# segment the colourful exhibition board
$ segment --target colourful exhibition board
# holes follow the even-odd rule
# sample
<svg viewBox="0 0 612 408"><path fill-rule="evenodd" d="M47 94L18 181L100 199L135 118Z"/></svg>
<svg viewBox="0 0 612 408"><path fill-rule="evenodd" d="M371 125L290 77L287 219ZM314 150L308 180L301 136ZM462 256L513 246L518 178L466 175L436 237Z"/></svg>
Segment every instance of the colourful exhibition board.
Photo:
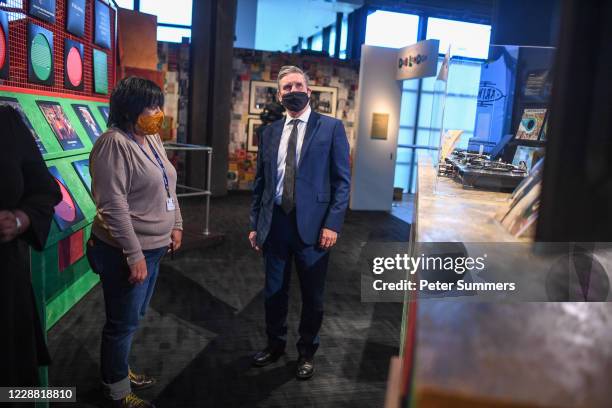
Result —
<svg viewBox="0 0 612 408"><path fill-rule="evenodd" d="M88 168L89 153L98 134L106 129L106 121L100 109L108 106L107 102L84 99L4 91L0 91L0 104L7 104L20 109L38 144L47 166L63 192L63 200L56 209L45 249L41 252L31 251L31 268L33 285L41 314L46 316L42 324L47 330L80 300L100 279L92 272L85 255L86 244L96 210L90 191Z"/></svg>
<svg viewBox="0 0 612 408"><path fill-rule="evenodd" d="M106 120L102 115L99 108L101 106L106 107L109 103L77 99L36 95L30 94L0 91L0 105L3 98L17 99L32 126L39 137L46 152L43 156L45 160L50 160L63 157L87 153L91 150L92 144L88 130L84 127L80 118L75 111L73 104L84 105L89 106L91 114L99 127L103 132L106 128ZM40 102L45 102L59 104L71 126L76 132L83 147L70 150L64 150L54 131L39 106Z"/></svg>
<svg viewBox="0 0 612 408"><path fill-rule="evenodd" d="M82 216L76 218L76 223L63 225L57 213L63 210L58 210L52 222L45 250L41 254L33 251L32 262L33 281L45 279L41 295L45 299L47 328L49 328L83 296L98 280L97 276L91 271L85 255L85 246L96 211L95 206L87 187L78 173L73 163L88 160L89 153L46 161L47 166L52 170L54 177L58 175L63 186L77 207ZM62 255L66 253L66 243L74 245L70 238L75 235L79 237L77 252L79 256L75 258L68 255L68 263L62 260ZM37 273L44 273L44 277L37 277ZM61 202L58 207L66 204Z"/></svg>

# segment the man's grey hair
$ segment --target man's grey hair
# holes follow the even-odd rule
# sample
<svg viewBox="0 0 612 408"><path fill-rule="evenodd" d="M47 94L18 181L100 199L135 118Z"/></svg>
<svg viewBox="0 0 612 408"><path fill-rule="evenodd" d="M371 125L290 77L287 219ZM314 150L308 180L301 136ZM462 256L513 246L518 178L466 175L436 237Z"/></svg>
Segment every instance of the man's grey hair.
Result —
<svg viewBox="0 0 612 408"><path fill-rule="evenodd" d="M280 90L280 82L282 78L290 74L295 73L301 74L304 78L305 82L305 84L308 88L308 84L309 80L308 76L303 70L296 66L288 65L284 66L282 66L279 71L277 79L277 86Z"/></svg>

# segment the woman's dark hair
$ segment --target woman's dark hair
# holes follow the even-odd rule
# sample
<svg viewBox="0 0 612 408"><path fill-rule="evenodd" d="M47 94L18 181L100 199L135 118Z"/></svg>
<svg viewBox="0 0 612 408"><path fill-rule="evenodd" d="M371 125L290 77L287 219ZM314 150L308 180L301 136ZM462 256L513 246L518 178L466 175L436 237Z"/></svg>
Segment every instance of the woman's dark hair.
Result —
<svg viewBox="0 0 612 408"><path fill-rule="evenodd" d="M109 127L113 126L125 131L128 131L136 122L139 116L145 108L158 107L163 108L164 102L164 95L159 86L152 81L147 79L136 77L129 77L121 79L112 92L110 99L110 112L108 122Z"/></svg>

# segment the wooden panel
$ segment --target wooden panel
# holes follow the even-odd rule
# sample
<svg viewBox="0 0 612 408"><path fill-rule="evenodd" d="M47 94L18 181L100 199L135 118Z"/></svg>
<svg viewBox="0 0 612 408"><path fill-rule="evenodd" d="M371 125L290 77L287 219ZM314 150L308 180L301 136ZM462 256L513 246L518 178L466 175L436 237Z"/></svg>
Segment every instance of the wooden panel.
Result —
<svg viewBox="0 0 612 408"><path fill-rule="evenodd" d="M119 64L123 67L131 67L152 70L157 70L158 57L157 54L157 18L156 16L120 8L118 10L118 28Z"/></svg>

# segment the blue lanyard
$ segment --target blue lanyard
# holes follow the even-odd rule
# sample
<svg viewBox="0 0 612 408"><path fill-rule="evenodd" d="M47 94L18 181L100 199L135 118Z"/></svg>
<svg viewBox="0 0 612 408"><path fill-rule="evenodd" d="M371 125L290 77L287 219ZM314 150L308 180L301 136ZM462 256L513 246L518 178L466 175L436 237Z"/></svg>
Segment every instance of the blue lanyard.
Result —
<svg viewBox="0 0 612 408"><path fill-rule="evenodd" d="M171 197L169 186L169 182L165 168L161 159L154 148L149 140L147 138L147 142L162 172L163 178L164 186L166 190L168 198L172 198ZM152 161L146 152L143 148L135 139L131 134L130 136L136 143L147 158Z"/></svg>

